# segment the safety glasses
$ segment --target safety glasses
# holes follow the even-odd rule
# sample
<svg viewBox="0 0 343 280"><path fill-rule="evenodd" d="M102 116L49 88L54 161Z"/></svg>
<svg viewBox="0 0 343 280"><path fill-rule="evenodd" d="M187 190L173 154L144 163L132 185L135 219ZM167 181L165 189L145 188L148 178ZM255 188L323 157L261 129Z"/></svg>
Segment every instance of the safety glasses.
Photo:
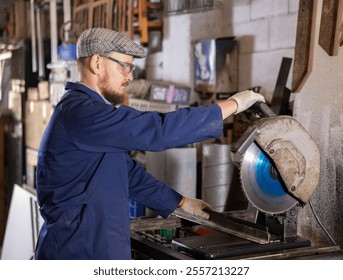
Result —
<svg viewBox="0 0 343 280"><path fill-rule="evenodd" d="M133 64L125 62L123 62L109 56L100 55L100 56L108 59L117 63L119 72L125 76L129 75L135 68L136 66Z"/></svg>

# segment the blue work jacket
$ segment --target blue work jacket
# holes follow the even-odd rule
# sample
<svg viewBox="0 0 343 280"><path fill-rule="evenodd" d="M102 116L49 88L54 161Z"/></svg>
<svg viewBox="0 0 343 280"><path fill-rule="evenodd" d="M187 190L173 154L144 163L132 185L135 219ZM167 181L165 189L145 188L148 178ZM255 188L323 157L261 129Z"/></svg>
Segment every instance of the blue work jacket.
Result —
<svg viewBox="0 0 343 280"><path fill-rule="evenodd" d="M171 113L142 112L127 106L116 107L108 104L100 95L83 84L67 82L64 96L55 108L41 141L38 154L37 175L37 197L44 223L41 229L34 259L131 259L130 238L130 226L129 199L131 198L143 204L166 219L177 207L182 197L181 195L145 171L143 167L129 156L129 151L160 151L170 148L177 147L215 137L219 137L222 131L222 117L220 107L215 104L209 106L184 108Z"/></svg>

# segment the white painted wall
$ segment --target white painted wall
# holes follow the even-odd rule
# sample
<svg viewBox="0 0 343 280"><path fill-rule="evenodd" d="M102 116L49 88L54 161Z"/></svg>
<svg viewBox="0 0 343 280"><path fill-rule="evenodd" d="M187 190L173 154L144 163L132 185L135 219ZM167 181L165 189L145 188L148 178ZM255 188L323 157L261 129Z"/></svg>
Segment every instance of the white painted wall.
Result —
<svg viewBox="0 0 343 280"><path fill-rule="evenodd" d="M262 86L261 92L265 95L267 100L271 100L281 62L283 57L293 57L293 52L295 41L297 14L298 0L284 0L280 1L266 0L224 0L222 9L207 12L169 16L164 18L163 48L161 56L156 54L148 61L147 79L159 79L187 85L193 87L194 82L192 41L200 39L235 36L239 43L239 91L254 86ZM197 98L198 94L194 93L193 100Z"/></svg>

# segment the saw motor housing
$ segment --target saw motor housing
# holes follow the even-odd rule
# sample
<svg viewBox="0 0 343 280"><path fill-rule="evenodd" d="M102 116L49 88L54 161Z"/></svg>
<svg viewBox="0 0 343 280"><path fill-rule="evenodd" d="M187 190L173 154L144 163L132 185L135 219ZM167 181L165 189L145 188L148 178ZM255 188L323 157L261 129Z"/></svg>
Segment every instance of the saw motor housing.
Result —
<svg viewBox="0 0 343 280"><path fill-rule="evenodd" d="M242 187L246 195L248 200L258 211L258 213L256 221L269 227L284 239L296 237L297 229L297 219L298 213L302 206L308 202L318 186L320 173L320 153L318 147L309 134L299 122L294 117L288 116L276 116L270 108L264 103L255 103L251 110L255 111L253 124L248 128L234 145L230 155L233 162L240 168ZM274 187L272 186L261 186L262 182L255 182L259 175L257 166L262 153L267 162L270 161L270 173L276 173L284 191L285 192L280 200L273 192L264 192L265 188Z"/></svg>

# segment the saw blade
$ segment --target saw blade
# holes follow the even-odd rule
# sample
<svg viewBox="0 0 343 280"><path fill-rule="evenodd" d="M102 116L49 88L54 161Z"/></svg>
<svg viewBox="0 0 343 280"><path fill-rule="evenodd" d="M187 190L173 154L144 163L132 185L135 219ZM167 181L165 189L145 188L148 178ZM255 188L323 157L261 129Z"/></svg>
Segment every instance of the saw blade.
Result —
<svg viewBox="0 0 343 280"><path fill-rule="evenodd" d="M296 205L298 201L285 191L286 189L283 185L282 180L276 169L269 158L265 154L255 143L252 143L243 155L240 171L240 177L243 189L249 201L259 210L268 214L278 214L283 213Z"/></svg>

